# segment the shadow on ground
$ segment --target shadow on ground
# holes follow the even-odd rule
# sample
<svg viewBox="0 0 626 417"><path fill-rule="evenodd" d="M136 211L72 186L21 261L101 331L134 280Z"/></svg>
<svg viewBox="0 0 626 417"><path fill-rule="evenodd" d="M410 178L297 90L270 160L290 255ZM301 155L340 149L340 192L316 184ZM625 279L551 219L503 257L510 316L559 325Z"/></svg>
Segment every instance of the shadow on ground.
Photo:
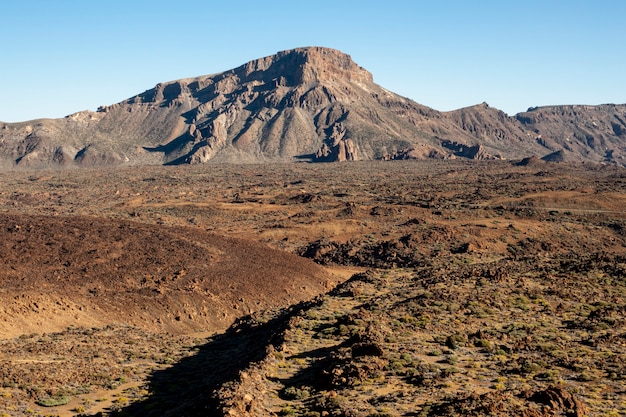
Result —
<svg viewBox="0 0 626 417"><path fill-rule="evenodd" d="M110 414L113 416L190 416L222 415L218 403L214 395L223 384L237 378L240 371L246 369L251 363L264 359L268 345L279 346L282 342L281 336L294 314L302 310L307 303L303 303L282 311L278 315L266 322L261 321L249 316L238 320L223 334L214 337L206 344L199 347L196 354L183 359L171 367L154 372L149 380L149 390L151 394L148 398L131 404Z"/></svg>

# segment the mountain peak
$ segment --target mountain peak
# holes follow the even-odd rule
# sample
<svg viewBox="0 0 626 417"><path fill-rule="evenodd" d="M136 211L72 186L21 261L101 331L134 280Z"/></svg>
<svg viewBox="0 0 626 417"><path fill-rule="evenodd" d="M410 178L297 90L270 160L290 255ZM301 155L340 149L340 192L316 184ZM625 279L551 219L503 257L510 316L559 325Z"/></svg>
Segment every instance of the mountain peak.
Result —
<svg viewBox="0 0 626 417"><path fill-rule="evenodd" d="M251 61L234 70L245 77L249 77L256 73L273 73L287 77L288 85L307 84L323 81L341 80L355 82L373 83L373 77L369 72L355 63L349 55L331 48L312 46L314 47L303 47L282 51L270 56Z"/></svg>

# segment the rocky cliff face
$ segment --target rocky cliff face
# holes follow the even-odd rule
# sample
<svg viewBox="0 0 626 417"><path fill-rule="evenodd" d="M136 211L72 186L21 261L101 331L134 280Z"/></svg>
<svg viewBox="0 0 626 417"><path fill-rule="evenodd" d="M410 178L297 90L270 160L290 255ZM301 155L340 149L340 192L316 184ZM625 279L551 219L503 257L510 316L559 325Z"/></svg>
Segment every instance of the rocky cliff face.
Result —
<svg viewBox="0 0 626 417"><path fill-rule="evenodd" d="M120 103L99 108L97 112L80 112L61 119L0 125L0 167L54 165L59 166L117 164L187 164L212 162L337 161L380 159L435 158L510 159L544 155L561 150L571 153L574 160L606 161L623 164L625 125L624 106L571 106L537 109L511 117L484 104L446 113L442 113L392 93L374 83L370 73L353 62L349 56L333 49L310 47L279 52L275 55L251 61L235 69L218 74L164 83Z"/></svg>

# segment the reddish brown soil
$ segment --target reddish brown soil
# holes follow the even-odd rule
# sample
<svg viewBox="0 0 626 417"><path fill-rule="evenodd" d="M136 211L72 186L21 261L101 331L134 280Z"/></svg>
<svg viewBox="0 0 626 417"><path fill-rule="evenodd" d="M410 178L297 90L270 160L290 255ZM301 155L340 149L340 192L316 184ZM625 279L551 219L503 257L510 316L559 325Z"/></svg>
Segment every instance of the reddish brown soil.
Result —
<svg viewBox="0 0 626 417"><path fill-rule="evenodd" d="M102 325L121 322L153 330L165 330L173 332L214 331L227 327L235 317L261 309L288 305L314 296L330 286L333 280L321 267L306 259L250 241L223 237L197 228L160 226L101 218L28 216L20 214L0 214L0 278L3 302L0 308L0 335L5 338L26 333L58 331L70 325Z"/></svg>
<svg viewBox="0 0 626 417"><path fill-rule="evenodd" d="M322 413L360 409L367 415L393 415L396 406L415 415L418 396L441 415L458 414L459 407L477 410L497 400L514 406L529 384L532 393L555 393L548 385L559 384L558 401L571 404L568 394L584 402L591 415L607 415L611 408L624 411L624 260L626 245L626 171L615 167L550 163L519 165L507 162L422 162L166 167L0 173L0 341L0 415L72 415L104 413L126 415L208 415L231 406L243 416L251 402L287 416L292 408ZM347 296L330 296L322 311L292 309L289 314L279 308L316 296L351 272L374 268L371 290L356 289ZM325 365L327 359L342 359L340 372L357 371L363 390L330 391L299 378L298 372ZM399 368L392 366L362 374L370 353L351 362L349 347L382 353L380 364L403 361L406 371L430 381L432 372L451 370L429 385L398 389ZM383 330L384 340L351 340L351 331L367 331L364 320ZM277 361L270 374L244 380L264 358ZM253 311L258 312L218 336L202 340L197 332L214 333ZM70 403L49 409L36 405L36 401L70 397ZM316 350L306 357L282 351L280 339L292 340L294 352ZM306 382L311 397L286 403ZM340 345L330 350L314 348L318 340ZM293 370L293 380L279 381L276 377ZM480 347L469 337L482 329ZM431 391L451 396L446 399L431 396ZM449 339L456 332L465 344ZM415 310L397 308L407 301ZM281 389L291 389L287 399Z"/></svg>

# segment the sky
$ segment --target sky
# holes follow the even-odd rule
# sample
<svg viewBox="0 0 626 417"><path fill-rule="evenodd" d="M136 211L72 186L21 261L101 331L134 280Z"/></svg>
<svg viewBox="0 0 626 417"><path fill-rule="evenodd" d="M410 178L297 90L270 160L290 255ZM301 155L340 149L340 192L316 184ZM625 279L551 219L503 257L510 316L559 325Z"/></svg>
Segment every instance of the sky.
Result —
<svg viewBox="0 0 626 417"><path fill-rule="evenodd" d="M188 0L183 2L155 0L54 0L0 0L0 121L9 122L62 117L75 112L113 104L154 87L157 83L226 71L252 60L304 45L335 48L350 55L355 62L372 73L376 84L442 112L485 102L512 115L537 105L626 103L626 1L620 0L473 0L374 0L366 1L318 0L314 2L233 0L227 1Z"/></svg>

